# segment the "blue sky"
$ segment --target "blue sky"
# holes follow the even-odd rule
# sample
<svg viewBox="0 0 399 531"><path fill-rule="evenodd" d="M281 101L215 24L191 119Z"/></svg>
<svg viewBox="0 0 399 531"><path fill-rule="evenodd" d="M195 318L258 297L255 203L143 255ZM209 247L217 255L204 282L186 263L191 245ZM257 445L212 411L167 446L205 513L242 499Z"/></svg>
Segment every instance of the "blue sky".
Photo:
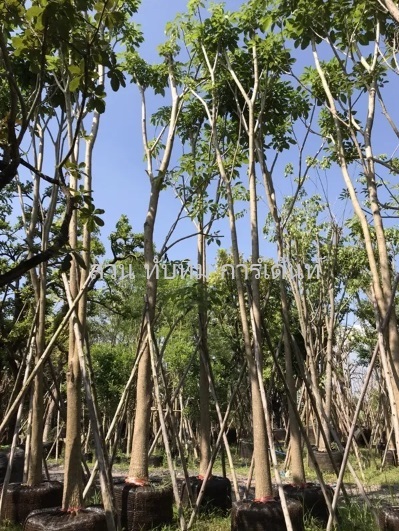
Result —
<svg viewBox="0 0 399 531"><path fill-rule="evenodd" d="M95 148L93 188L96 206L106 209L104 219L106 224L102 231L104 242L122 213L128 216L135 232L141 232L147 210L149 191L149 184L145 169L140 125L140 102L137 88L131 84L115 93L109 91L106 112L101 119L99 135ZM145 40L140 49L141 54L148 62L158 62L157 46L165 40L164 28L166 23L174 18L177 13L186 10L186 0L175 0L168 2L161 0L144 0L134 21L141 25ZM172 191L166 190L161 196L155 236L157 248L160 248L180 206ZM168 254L170 259L182 259L188 257L194 261L196 256L196 239L192 238L178 245ZM195 232L193 224L187 219L176 231L176 238ZM219 224L222 232L225 236L222 240L222 247L229 247L230 243L227 221ZM169 104L167 93L165 101L159 97L148 100L149 107ZM241 0L228 0L226 4L227 8L234 9L240 6ZM216 255L216 249L209 249L209 259L211 263Z"/></svg>
<svg viewBox="0 0 399 531"><path fill-rule="evenodd" d="M144 164L140 125L140 102L137 88L133 85L128 85L126 89L122 89L116 94L110 91L107 100L107 109L101 120L99 136L95 149L93 186L96 206L106 209L104 219L106 224L102 231L104 242L122 213L128 215L134 230L141 233L147 209L149 186ZM150 62L158 62L156 47L165 40L164 29L166 22L173 19L178 12L185 10L187 0L175 0L168 2L161 0L144 0L135 20L142 26L145 40L140 50L143 57ZM162 245L164 238L175 218L180 203L174 198L172 191L166 190L161 196L155 237L158 248ZM196 251L196 239L192 238L181 243L169 253L169 259L182 259L188 257L195 261ZM240 248L244 254L249 255L249 220L245 217L237 222L240 236ZM222 247L227 248L231 245L227 220L218 223L215 227L220 230L222 237ZM187 220L176 229L176 238L194 232L192 222ZM266 256L275 254L274 245L262 240L261 253ZM287 190L287 182L277 183L276 188L282 195L291 191L291 187ZM213 244L208 251L209 264L213 262L218 248ZM238 0L228 0L225 5L229 9L237 9L242 2ZM163 105L170 103L159 98L149 99L149 106ZM261 225L267 210L262 199L259 204ZM247 177L243 175L244 182Z"/></svg>
<svg viewBox="0 0 399 531"><path fill-rule="evenodd" d="M107 210L104 216L105 226L101 231L103 241L107 246L107 238L121 214L127 214L135 232L142 232L143 225L148 205L149 185L144 162L140 126L140 103L138 91L134 85L130 85L116 93L109 91L106 111L101 120L99 136L95 149L93 186L96 206ZM164 27L167 21L172 20L178 12L185 10L186 0L144 0L135 19L142 27L145 41L141 48L142 57L151 62L158 62L156 47L165 40ZM345 185L337 167L328 172L318 175L314 172L309 184L311 190L321 193L324 187L328 194L332 209L337 214L338 222L343 215L351 215L351 207L337 198ZM160 248L180 206L169 189L161 194L155 236L157 248ZM279 168L281 177L276 179L276 191L280 198L292 192L292 184L282 176L284 165L289 162L297 160L297 150L294 146L291 152L284 154ZM181 259L189 257L195 262L196 252L196 238L179 243L169 254L169 259ZM241 250L247 257L250 253L249 222L245 216L238 223ZM395 144L387 145L385 133L377 136L376 147L390 156ZM222 221L216 226L222 233L222 247L229 248L230 240L227 221ZM179 226L176 232L176 238L192 233L194 228L189 220ZM275 256L275 245L261 239L261 254L265 256ZM399 118L397 106L392 104L395 100L395 88L383 89L388 95L396 123ZM312 64L312 57L301 52L301 56L298 62L298 72L302 69L305 63ZM168 105L170 100L158 97L149 99L149 106ZM259 203L260 227L267 212L265 203L262 198ZM208 262L213 263L218 247L211 245L208 254ZM315 154L321 142L317 139L310 144L308 154ZM240 6L241 0L229 0L225 3L228 9L234 9ZM377 113L377 127L384 132L381 113ZM263 198L264 192L260 188L260 192ZM245 182L246 176L241 178Z"/></svg>

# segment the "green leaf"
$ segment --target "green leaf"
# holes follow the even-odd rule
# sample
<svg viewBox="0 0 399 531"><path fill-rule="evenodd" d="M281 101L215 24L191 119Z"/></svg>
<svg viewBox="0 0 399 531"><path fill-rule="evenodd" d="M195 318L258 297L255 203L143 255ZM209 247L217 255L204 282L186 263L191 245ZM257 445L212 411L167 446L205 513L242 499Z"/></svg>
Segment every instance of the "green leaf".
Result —
<svg viewBox="0 0 399 531"><path fill-rule="evenodd" d="M72 78L69 84L69 89L71 92L75 92L78 88L80 84L81 79L80 75L79 77L76 77Z"/></svg>
<svg viewBox="0 0 399 531"><path fill-rule="evenodd" d="M79 77L82 73L82 72L81 68L77 65L76 65L73 64L68 66L68 69L71 74L77 74Z"/></svg>
<svg viewBox="0 0 399 531"><path fill-rule="evenodd" d="M101 114L105 112L105 102L103 99L97 98L94 101L93 105L97 112Z"/></svg>
<svg viewBox="0 0 399 531"><path fill-rule="evenodd" d="M36 5L29 8L26 12L26 16L27 20L31 20L32 18L37 17L43 13L44 9L43 7L39 6Z"/></svg>
<svg viewBox="0 0 399 531"><path fill-rule="evenodd" d="M63 260L61 264L61 272L68 272L71 266L72 258L71 254L67 254Z"/></svg>
<svg viewBox="0 0 399 531"><path fill-rule="evenodd" d="M85 270L87 269L86 265L82 257L79 252L73 251L72 253L76 261L81 268Z"/></svg>
<svg viewBox="0 0 399 531"><path fill-rule="evenodd" d="M97 216L93 216L93 220L96 225L101 227L104 226L104 222L101 218Z"/></svg>
<svg viewBox="0 0 399 531"><path fill-rule="evenodd" d="M120 82L117 76L112 76L110 81L111 87L114 92L118 91L120 87Z"/></svg>

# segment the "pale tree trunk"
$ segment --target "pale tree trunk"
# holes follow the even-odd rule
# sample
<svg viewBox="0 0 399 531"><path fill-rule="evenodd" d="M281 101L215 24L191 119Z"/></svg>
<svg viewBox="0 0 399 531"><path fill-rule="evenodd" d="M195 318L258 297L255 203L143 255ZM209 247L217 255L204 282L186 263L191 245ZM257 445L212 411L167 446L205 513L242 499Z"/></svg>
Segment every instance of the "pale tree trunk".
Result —
<svg viewBox="0 0 399 531"><path fill-rule="evenodd" d="M227 194L232 245L241 319L243 330L245 348L251 383L253 428L255 470L254 468L255 484L255 498L264 499L272 495L271 474L269 456L269 446L262 400L254 354L258 353L259 371L263 367L260 298L260 280L256 270L252 269L251 282L252 299L251 308L253 319L253 353L245 306L244 287L237 267L240 262L235 222L234 203L230 183L225 175L224 181L227 189ZM226 57L227 67L234 81L245 100L248 110L248 123L244 123L248 137L248 151L249 159L248 166L249 176L250 210L251 258L252 265L259 265L259 244L255 163L255 128L254 105L258 95L259 83L259 76L256 46L253 46L254 83L251 98L247 94L231 65L227 53ZM222 162L219 150L217 155L219 170ZM214 137L217 131L214 127Z"/></svg>
<svg viewBox="0 0 399 531"><path fill-rule="evenodd" d="M66 428L64 470L64 484L62 508L66 511L72 508L81 508L83 504L83 480L81 464L81 410L82 406L81 393L81 373L78 352L75 339L74 328L74 319L72 315L69 325L69 345L66 378L67 405L66 410ZM75 164L78 159L78 144L74 146L72 125L73 117L71 95L67 91L65 95L69 146L73 148L71 154L71 159ZM72 299L76 298L79 284L78 265L74 257L71 262L69 288ZM72 249L76 249L78 241L77 233L78 229L78 219L77 210L74 210L69 227L69 243ZM72 192L77 190L78 184L76 173L71 171L70 178L70 188Z"/></svg>
<svg viewBox="0 0 399 531"><path fill-rule="evenodd" d="M257 374L252 352L250 335L245 306L245 298L244 287L238 270L236 270L236 277L241 319L243 330L244 341L246 354L250 377L251 389L252 411L253 431L254 453L255 467L254 471L255 485L255 499L262 499L272 495L272 489L270 467L268 448L268 439L266 429L265 420ZM232 222L234 226L233 232L236 233L234 211L230 210L233 205L230 190L229 206L230 227L232 230ZM233 254L236 266L239 262L239 255L236 236L234 235L235 245L233 242Z"/></svg>
<svg viewBox="0 0 399 531"><path fill-rule="evenodd" d="M54 413L56 409L56 403L54 399L50 396L48 409L44 425L43 436L43 442L48 442L50 441L50 437L54 415Z"/></svg>
<svg viewBox="0 0 399 531"><path fill-rule="evenodd" d="M365 150L366 160L362 163L364 164L371 210L373 217L379 260L381 280L381 284L383 299L377 301L381 320L387 311L389 302L392 297L392 270L388 254L387 245L375 178L375 167L373 156L371 136L374 122L376 90L377 90L376 81L374 81L369 88L369 99L367 124L365 130ZM391 311L388 327L388 334L385 334L387 341L387 352L391 364L392 376L392 385L394 392L394 398L398 416L399 412L399 334L395 306Z"/></svg>
<svg viewBox="0 0 399 531"><path fill-rule="evenodd" d="M309 314L309 308L310 304L307 299L307 295L306 290L300 290L298 275L294 278L290 274L289 279L296 306L298 313L298 318L302 335L304 340L307 358L307 365L303 365L303 370L309 371L310 375L306 376L313 395L318 418L323 418L324 406L323 401L319 387L319 374L317 368L317 354L319 339L314 337L314 332L312 328L312 318ZM320 433L320 424L318 427L316 441L319 451L323 443L320 442L323 438ZM325 450L326 445L322 446Z"/></svg>
<svg viewBox="0 0 399 531"><path fill-rule="evenodd" d="M334 289L331 285L329 289L330 307L330 314L326 319L327 333L326 366L325 395L325 413L326 417L323 421L323 428L327 441L321 438L319 450L326 451L326 445L330 446L331 440L331 432L330 428L332 417L332 386L333 372L332 368L333 360L333 340L335 317L335 310Z"/></svg>
<svg viewBox="0 0 399 531"><path fill-rule="evenodd" d="M378 0L378 1L390 14L394 20L398 23L399 23L399 9L397 5L392 1L394 0Z"/></svg>
<svg viewBox="0 0 399 531"><path fill-rule="evenodd" d="M206 263L205 240L203 232L203 223L199 222L198 247L198 263L201 267L202 276L198 279L200 295L198 309L198 321L200 337L199 345L200 363L200 379L199 383L200 413L200 423L199 427L200 445L200 463L199 472L200 476L205 476L211 459L211 447L210 443L211 435L210 408L210 396L207 369L205 361L209 364L209 356L207 336L207 308Z"/></svg>
<svg viewBox="0 0 399 531"><path fill-rule="evenodd" d="M263 499L273 495L268 448L268 441L263 408L257 374L256 366L252 350L250 331L248 323L245 301L245 292L243 283L240 275L240 271L237 267L240 261L235 219L234 204L230 183L224 171L224 164L218 151L218 158L219 168L226 186L228 205L233 257L234 262L237 291L245 351L248 366L251 390L251 404L253 429L254 459L255 499Z"/></svg>
<svg viewBox="0 0 399 531"><path fill-rule="evenodd" d="M290 466L293 483L301 485L306 482L303 460L301 433L294 407L297 408L288 400L289 424L291 460ZM285 287L281 288L282 308L285 319L283 336L285 356L286 380L290 395L293 397L295 402L297 398L297 390L294 377L292 355L291 341L289 332L288 317L289 313ZM280 280L281 285L284 280Z"/></svg>
<svg viewBox="0 0 399 531"><path fill-rule="evenodd" d="M319 387L319 376L316 365L317 359L317 342L314 337L311 325L311 316L309 315L307 298L305 291L301 293L297 284L292 278L291 286L294 296L299 316L299 319L302 335L305 341L305 345L307 357L307 369L310 374L309 382L314 398L314 403L317 409L318 417L323 419L323 412L324 410L323 401ZM316 443L319 450L321 451L323 438L320 432L320 426L319 424L316 434ZM325 449L326 445L324 444L323 448Z"/></svg>
<svg viewBox="0 0 399 531"><path fill-rule="evenodd" d="M218 169L226 189L233 258L241 324L246 358L248 366L251 390L251 403L255 465L254 469L255 483L255 497L260 500L273 495L268 448L268 438L255 361L253 356L250 331L245 300L245 290L238 266L240 262L233 197L229 178L226 171L219 145L216 124L216 101L212 101L212 109L208 104L197 92L191 91L202 104L207 114L212 132L212 141L215 152ZM215 71L216 65L212 66L205 49L202 47L213 86L215 86ZM254 339L258 341L259 336Z"/></svg>
<svg viewBox="0 0 399 531"><path fill-rule="evenodd" d="M133 432L133 439L131 456L129 470L128 481L137 482L148 482L148 459L149 437L149 422L151 410L151 398L152 391L150 357L149 350L147 346L144 351L138 368L138 372L136 388L136 408Z"/></svg>
<svg viewBox="0 0 399 531"><path fill-rule="evenodd" d="M69 340L68 370L67 375L67 429L65 445L65 456L64 489L62 506L65 511L71 508L79 508L83 506L83 476L81 464L82 458L82 434L81 430L82 410L82 404L81 387L82 383L81 364L79 358L79 349L82 349L83 345L78 345L77 341L74 315L70 320ZM91 248L91 232L88 225L84 223L82 241L83 247L82 258L86 268L80 269L77 262L73 257L71 268L68 294L71 300L75 299L78 292L88 281L91 260L90 256ZM98 132L100 117L99 112L94 112L91 126L90 135L86 138L84 190L87 197L92 198L92 155ZM76 312L81 329L82 339L85 337L86 331L87 303L87 291L85 291L78 304ZM78 226L77 212L75 210L70 225L69 242L73 250L77 248L78 238L77 234ZM73 146L71 122L71 108L69 97L67 110L68 118L68 133L70 146ZM78 143L70 155L74 162L78 161L79 145ZM71 174L70 186L72 190L76 190L78 183L75 175ZM99 66L99 79L104 80L104 72L103 67Z"/></svg>
<svg viewBox="0 0 399 531"><path fill-rule="evenodd" d="M169 127L162 161L155 177L153 166L154 151L160 138L151 147L148 139L147 122L147 113L144 87L138 86L141 94L142 106L142 135L147 165L147 173L150 179L151 186L149 204L144 227L144 261L147 272L146 295L147 310L151 327L154 319L156 307L157 275L153 272L154 264L154 230L160 193L165 176L168 169L173 147L177 121L181 106L181 98L178 94L174 71L174 66L170 57L169 62L169 84L172 97L172 105L169 123ZM127 482L142 484L148 483L148 461L151 407L152 398L151 359L147 338L146 346L139 363L136 390L136 406L132 445L132 450Z"/></svg>
<svg viewBox="0 0 399 531"><path fill-rule="evenodd" d="M254 108L259 89L259 71L256 46L253 46L253 53L254 85L251 92L251 98L246 92L231 65L228 56L226 55L228 70L245 100L248 111L248 124L243 118L243 124L248 136L250 205L252 264L259 266L259 252L257 206L255 163L256 155L261 166L266 188L268 203L276 225L276 232L279 243L279 258L283 257L282 234L275 199L271 175L266 168L263 151L256 140L256 132ZM305 478L302 455L301 438L299 427L291 403L289 403L291 458L291 469L295 483L304 483ZM282 278L280 284L280 290L282 301L282 308L284 323L284 344L287 384L293 397L296 398L297 392L293 375L291 347L289 329L289 313L285 287ZM254 337L260 354L262 351L259 281L260 275L253 271L251 284L253 297ZM242 108L240 116L244 116Z"/></svg>
<svg viewBox="0 0 399 531"><path fill-rule="evenodd" d="M315 65L324 89L331 114L334 120L336 135L336 147L340 168L352 202L356 216L360 221L372 279L372 288L378 312L377 323L378 328L387 310L392 291L392 281L384 230L378 199L371 142L371 136L375 112L376 81L371 82L369 89L368 112L366 126L364 131L365 157L353 134L353 138L363 165L367 181L370 204L372 212L376 237L379 261L376 260L368 221L363 211L350 178L343 143L340 120L332 94L318 56L315 43L312 41L312 47ZM393 308L389 322L386 337L388 347L387 352L388 358L385 373L390 382L386 383L391 386L390 401L396 447L399 456L399 334L395 309ZM373 66L369 66L367 62L363 62L371 76L377 60L373 60ZM374 54L378 53L376 48Z"/></svg>
<svg viewBox="0 0 399 531"><path fill-rule="evenodd" d="M325 417L322 422L323 430L326 438L320 437L318 448L321 451L327 451L327 447L330 448L331 441L332 411L332 397L333 371L332 367L333 361L334 333L336 318L336 309L334 293L334 287L339 236L338 229L334 224L332 239L330 245L331 255L331 263L326 276L325 283L322 283L325 287L324 291L329 300L329 313L325 317L325 328L327 335L325 359L325 382L324 407ZM323 338L319 341L321 346L320 351L323 349Z"/></svg>
<svg viewBox="0 0 399 531"><path fill-rule="evenodd" d="M143 482L148 482L148 456L151 412L152 394L151 363L148 341L139 363L136 388L136 407L133 434L133 439L132 450L129 469L128 480ZM153 181L151 187L151 192L149 206L145 224L144 225L144 258L147 271L151 272L154 265L154 248L153 235L159 196L159 184ZM146 291L146 297L150 322L154 320L156 299L157 281L155 274L151 274L147 280Z"/></svg>
<svg viewBox="0 0 399 531"><path fill-rule="evenodd" d="M30 447L27 455L28 462L26 483L30 486L36 486L42 482L43 438L43 429L44 425L43 366L38 371L33 384L31 406L32 404L31 427L29 442ZM37 364L44 351L45 345L47 264L42 263L37 270L32 268L30 275L38 308L37 323L35 339L35 363ZM30 249L34 242L34 234L37 229L38 217L40 206L40 176L35 176L33 203L29 229L27 233L27 241ZM35 167L41 172L43 162L44 140L44 131L37 120L36 127L37 137L39 141L38 150L35 149ZM50 227L53 219L54 211L51 207L54 202L54 194L53 194L46 220L43 224L41 247L43 251L47 248ZM37 139L34 135L33 139L34 145Z"/></svg>
<svg viewBox="0 0 399 531"><path fill-rule="evenodd" d="M210 362L207 331L208 317L207 280L206 248L205 243L215 219L216 211L211 215L205 227L204 220L204 192L210 184L209 177L202 176L202 180L198 185L198 208L199 214L197 219L194 223L198 232L197 241L197 264L199 269L198 282L199 295L198 310L198 319L199 339L198 344L200 368L199 383L199 400L200 408L199 431L199 442L200 458L199 475L204 478L211 462L211 430L210 407L210 392L208 376L208 366L210 368ZM194 164L190 177L195 179L202 170L197 171L196 163L201 159L197 152L197 144L201 130L202 120L189 132L191 154ZM181 200L183 206L190 215L185 196ZM215 203L219 201L220 193L218 184ZM184 423L180 422L181 431Z"/></svg>
<svg viewBox="0 0 399 531"><path fill-rule="evenodd" d="M280 285L281 306L283 319L283 331L284 353L287 386L291 395L296 403L297 397L297 391L293 369L293 358L291 344L289 321L290 315L285 282L281 273L279 281ZM290 465L293 483L296 484L301 484L305 483L305 473L303 461L301 434L293 404L288 400L290 444L291 460ZM269 209L272 214L275 225L275 229L278 247L278 260L281 261L285 258L283 242L283 233L277 208L275 191L272 176L266 167L266 163L261 146L257 141L257 149L258 159L261 166L263 178Z"/></svg>
<svg viewBox="0 0 399 531"><path fill-rule="evenodd" d="M64 470L64 486L62 506L64 511L73 508L80 508L83 504L83 480L81 464L81 425L80 427L82 402L81 397L81 373L77 348L74 333L73 322L71 319L69 335L69 346L67 376L67 409ZM76 299L78 281L77 274L77 265L73 259L70 275L70 290L72 299ZM75 211L71 224L70 231L70 242L72 247L76 248L76 232L77 228Z"/></svg>
<svg viewBox="0 0 399 531"><path fill-rule="evenodd" d="M263 479L256 497L261 499L270 496L269 492L271 479L269 456L269 440L267 434L264 409L269 407L267 403L262 404L261 387L262 383L258 378L257 368L252 356L250 368L253 407L254 429L255 486L256 491L258 491L259 476L267 468L269 477ZM257 205L257 193L255 167L255 154L254 133L255 125L253 105L257 94L257 88L258 74L256 70L257 65L255 60L255 85L249 107L248 137L249 141L249 176L250 210L251 256L251 265L259 265L260 256L259 249L259 235ZM256 270L252 270L251 281L252 300L251 304L253 319L253 348L254 356L258 355L259 370L262 375L263 367L261 310L260 293L260 277ZM257 463L260 459L261 467L257 471ZM256 383L252 382L252 378L257 379ZM237 278L240 272L236 271Z"/></svg>
<svg viewBox="0 0 399 531"><path fill-rule="evenodd" d="M42 482L43 437L44 415L43 376L43 366L35 377L33 388L32 413L32 420L30 444L31 445L30 454L30 459L28 471L27 482L28 486L36 486ZM44 350L45 344L45 322L46 300L46 264L40 264L39 297L39 311L37 320L36 343L35 363L38 362Z"/></svg>

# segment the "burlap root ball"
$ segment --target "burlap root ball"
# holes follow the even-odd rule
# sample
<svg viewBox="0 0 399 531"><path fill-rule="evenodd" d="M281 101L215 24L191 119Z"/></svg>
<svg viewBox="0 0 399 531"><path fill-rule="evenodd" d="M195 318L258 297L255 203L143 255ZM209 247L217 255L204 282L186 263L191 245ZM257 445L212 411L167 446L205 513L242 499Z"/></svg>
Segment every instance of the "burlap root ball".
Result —
<svg viewBox="0 0 399 531"><path fill-rule="evenodd" d="M23 523L30 512L39 509L57 507L61 505L62 501L63 485L57 481L51 481L49 482L43 482L36 486L29 486L18 483L11 483L8 487L5 501L4 512L5 519L15 523Z"/></svg>
<svg viewBox="0 0 399 531"><path fill-rule="evenodd" d="M379 527L381 531L399 531L399 506L385 506L379 510Z"/></svg>
<svg viewBox="0 0 399 531"><path fill-rule="evenodd" d="M107 527L105 513L103 509L98 507L89 507L76 513L69 513L56 509L47 509L37 510L30 513L27 518L24 525L24 531L107 531Z"/></svg>
<svg viewBox="0 0 399 531"><path fill-rule="evenodd" d="M282 508L281 501L277 498L266 502L254 502L242 501L234 503L232 507L231 520L231 531L286 531L287 529ZM303 507L299 501L287 498L287 504L292 524L293 531L304 531Z"/></svg>
<svg viewBox="0 0 399 531"><path fill-rule="evenodd" d="M318 464L321 471L331 473L335 473L334 468L329 455L328 452L324 452L315 450L313 450L315 458ZM332 451L332 459L335 464L338 471L339 471L343 458L343 453L340 451ZM311 463L312 465L312 460Z"/></svg>
<svg viewBox="0 0 399 531"><path fill-rule="evenodd" d="M24 459L24 451L20 448L16 448L12 465L10 483L20 483L23 481ZM5 477L9 459L10 449L9 448L1 451L0 454L0 483L3 483Z"/></svg>
<svg viewBox="0 0 399 531"><path fill-rule="evenodd" d="M305 515L315 518L324 524L327 524L329 517L329 512L326 500L320 486L312 483L308 483L304 486L290 485L284 485L284 493L290 498L295 499L301 502ZM332 503L334 492L332 488L326 485L327 495Z"/></svg>
<svg viewBox="0 0 399 531"><path fill-rule="evenodd" d="M143 531L152 529L158 526L170 524L173 520L173 490L171 485L165 485L160 482L152 482L147 486L136 486L122 482L114 485L115 502L117 510L121 520L122 528L126 531Z"/></svg>
<svg viewBox="0 0 399 531"><path fill-rule="evenodd" d="M232 502L231 487L231 481L227 478L217 476L213 476L207 481L204 493L201 500L201 510L209 512L218 511L225 514L231 509ZM203 480L196 476L193 476L189 478L190 480L190 485L194 498L194 502L197 499L203 483ZM182 502L187 505L189 504L189 498L187 488L185 482L183 482L182 491Z"/></svg>

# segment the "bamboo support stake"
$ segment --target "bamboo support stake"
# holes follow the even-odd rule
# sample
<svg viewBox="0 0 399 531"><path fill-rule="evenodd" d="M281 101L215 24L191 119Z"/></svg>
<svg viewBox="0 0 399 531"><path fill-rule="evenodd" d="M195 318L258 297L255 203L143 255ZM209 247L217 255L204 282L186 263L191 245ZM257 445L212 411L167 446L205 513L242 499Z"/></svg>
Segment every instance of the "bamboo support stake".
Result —
<svg viewBox="0 0 399 531"><path fill-rule="evenodd" d="M358 444L357 444L355 439L353 437L352 441L355 454L357 462L362 478L365 483L366 480L360 455L359 452ZM346 430L349 435L350 432L351 422L349 418L347 417L345 409L343 403L342 399L341 402L341 408L343 415L343 420Z"/></svg>
<svg viewBox="0 0 399 531"><path fill-rule="evenodd" d="M327 452L330 458L332 465L337 476L340 474L335 463L332 458L331 448L327 446L328 441L323 426L322 419L326 421L326 417L323 408L320 412L314 394L314 388L312 387L312 383L305 371L303 366L299 365L301 369L301 375L307 391L308 397L312 407L316 422L319 427L319 431L325 443ZM297 417L302 434L302 436L307 446L308 452L322 489L329 510L331 510L331 503L325 489L325 484L319 467L314 455L313 449L305 429L301 424L299 416ZM348 462L348 466L358 486L365 498L369 501L366 495L362 485L356 473ZM331 433L340 451L343 451L343 447L339 438L333 426L330 426ZM293 399L287 389L285 382L284 375L279 368L290 402ZM341 486L343 495L346 501L349 501L349 497L343 484ZM294 345L296 345L295 338L291 335L292 340ZM279 362L274 355L275 364ZM296 353L299 357L297 350L295 349Z"/></svg>
<svg viewBox="0 0 399 531"><path fill-rule="evenodd" d="M307 431L302 424L295 400L292 396L287 384L284 373L280 367L276 352L270 347L273 359L278 371L289 401L291 402L296 419L300 428L302 437L307 447L309 457L312 462L314 468L330 514L331 514L332 510L331 502L327 493L326 486L321 471L314 454L312 446L309 439ZM308 396L312 404L318 423L321 424L317 409L315 407L315 402L306 375L304 375L303 381L305 385ZM264 335L268 338L267 334Z"/></svg>
<svg viewBox="0 0 399 531"><path fill-rule="evenodd" d="M208 468L205 475L194 507L188 525L189 530L193 524L205 491L206 483L211 473L214 462L222 439L223 437L223 441L227 440L225 433L225 429L232 405L240 384L245 373L246 364L244 362L238 380L231 397L224 417L221 423L220 430L212 452ZM208 364L205 363L208 374L208 380L213 397L216 403L216 395L212 376L210 372ZM237 501L240 500L238 485L237 486L237 492L238 494ZM228 445L226 449L227 452Z"/></svg>
<svg viewBox="0 0 399 531"><path fill-rule="evenodd" d="M293 531L293 527L288 509L286 496L283 487L279 471L277 458L275 450L271 420L264 386L261 362L261 358L258 341L254 341L255 361L255 365L263 410L265 418L265 421L270 453L277 485L282 509L287 531ZM250 310L250 314L253 330L256 332L257 328L253 312L252 300L249 305ZM297 414L296 403L292 405L292 406ZM250 292L248 289L248 293L250 296Z"/></svg>
<svg viewBox="0 0 399 531"><path fill-rule="evenodd" d="M185 381L188 373L196 356L198 348L198 342L196 347L186 367L182 376L179 381L177 386L171 398L172 402L177 398L180 392L181 388ZM160 435L161 435L162 429L163 428L159 427L149 451L150 456L154 449ZM167 411L165 419L166 419L170 411Z"/></svg>
<svg viewBox="0 0 399 531"><path fill-rule="evenodd" d="M380 471L382 471L385 464L387 453L389 449L390 442L392 438L393 432L393 426L392 426L389 433L389 437L387 438L387 442L385 447L383 456L381 464Z"/></svg>
<svg viewBox="0 0 399 531"><path fill-rule="evenodd" d="M174 469L173 460L170 449L163 408L160 394L159 383L156 366L156 362L154 348L151 331L151 324L147 309L146 320L147 318L147 338L150 354L151 365L153 377L155 396L158 408L159 420L161 425L168 465L171 476L172 483L175 500L178 510L181 531L185 531L187 527L184 517L177 482L176 474Z"/></svg>
<svg viewBox="0 0 399 531"><path fill-rule="evenodd" d="M20 365L17 376L15 380L14 385L5 409L6 413L8 411L15 398L19 382L22 378L22 386L23 384L26 373L26 369L23 373L24 367L24 363L26 363L26 359L23 359ZM33 340L36 328L36 323L39 312L39 306L37 303L34 316L29 333L27 345L26 352L29 352L30 347Z"/></svg>
<svg viewBox="0 0 399 531"><path fill-rule="evenodd" d="M394 283L391 298L386 314L378 329L378 340L374 350L372 358L370 362L359 399L357 404L355 413L345 449L342 463L333 500L332 506L335 507L338 501L339 489L342 482L346 464L348 460L351 443L355 432L357 419L359 415L363 400L369 384L379 350L382 358L384 357L383 332L388 324L394 301L395 295L399 281L399 275L396 275ZM331 530L332 523L331 514L327 526L327 531Z"/></svg>
<svg viewBox="0 0 399 531"><path fill-rule="evenodd" d="M111 439L118 421L118 419L123 418L122 412L127 402L131 388L138 366L140 359L145 347L145 342L143 341L144 331L144 314L141 328L140 339L138 343L136 358L128 380L123 391L111 423L105 438L106 444ZM86 498L94 480L98 467L98 461L96 460L89 479L85 487L83 494L83 499Z"/></svg>
<svg viewBox="0 0 399 531"><path fill-rule="evenodd" d="M396 406L394 390L392 384L392 371L390 367L390 361L388 358L385 348L383 335L379 331L380 355L381 363L384 373L384 377L388 396L391 407L391 418L393 429L393 434L395 443L395 447L398 457L399 455L399 420L396 412L395 411L397 406Z"/></svg>
<svg viewBox="0 0 399 531"><path fill-rule="evenodd" d="M168 393L165 374L162 365L162 360L157 348L154 336L153 331L152 332L151 339L153 347L157 355L158 362L160 369L165 395L166 409L164 418L166 422L166 419L169 413L170 418L171 426L173 437L177 444L182 465L185 480L189 498L191 505L193 502L193 496L191 487L189 479L189 474L187 465L181 440L178 433L173 413L173 404L176 398L170 399Z"/></svg>
<svg viewBox="0 0 399 531"><path fill-rule="evenodd" d="M254 469L255 464L254 455L252 455L251 462L248 474L247 482L245 488L244 494L244 498L247 498L248 496L252 481Z"/></svg>
<svg viewBox="0 0 399 531"><path fill-rule="evenodd" d="M229 415L232 407L233 399L235 398L235 394L231 396L228 405L224 418L223 418L219 402L217 398L216 390L211 367L201 351L201 355L204 363L207 370L209 386L214 400L220 427L220 432L222 435L224 444L230 467L236 499L238 502L240 499L240 495L233 460L225 431ZM236 388L237 389L244 375L245 363L242 368Z"/></svg>
<svg viewBox="0 0 399 531"><path fill-rule="evenodd" d="M3 482L0 500L0 523L3 519L4 506L8 487L11 475L12 465L16 449L22 414L23 406L22 401L18 408L16 421L13 436L10 452L9 454L6 472ZM24 385L28 377L29 371L33 356L33 334L35 330L35 327L32 327L32 334L29 340L28 352L26 358L26 365L24 377L22 386Z"/></svg>
<svg viewBox="0 0 399 531"><path fill-rule="evenodd" d="M101 425L99 419L98 409L94 395L86 364L85 355L83 349L83 340L81 326L76 312L73 306L72 298L66 273L62 273L62 277L69 306L73 312L73 320L74 332L82 377L83 384L85 389L86 401L88 407L93 433L97 458L99 465L101 490L108 531L116 531L115 520L115 516L116 512L114 506L112 488L112 480L109 475L109 469L107 461L107 456L104 447L101 434Z"/></svg>
<svg viewBox="0 0 399 531"><path fill-rule="evenodd" d="M377 356L379 349L379 343L377 343L365 378L361 394L359 398L346 445L340 470L332 503L333 512L337 505L339 494L349 455L351 444L356 428L357 419L359 415L363 400L367 389ZM330 514L326 530L330 531L333 523L332 519Z"/></svg>
<svg viewBox="0 0 399 531"><path fill-rule="evenodd" d="M4 430L11 418L18 408L21 402L25 396L34 378L51 353L53 347L63 329L68 322L77 304L85 292L91 280L90 274L89 275L73 302L56 331L53 335L42 355L36 364L24 385L5 415L3 420L0 425L0 436L2 435Z"/></svg>

